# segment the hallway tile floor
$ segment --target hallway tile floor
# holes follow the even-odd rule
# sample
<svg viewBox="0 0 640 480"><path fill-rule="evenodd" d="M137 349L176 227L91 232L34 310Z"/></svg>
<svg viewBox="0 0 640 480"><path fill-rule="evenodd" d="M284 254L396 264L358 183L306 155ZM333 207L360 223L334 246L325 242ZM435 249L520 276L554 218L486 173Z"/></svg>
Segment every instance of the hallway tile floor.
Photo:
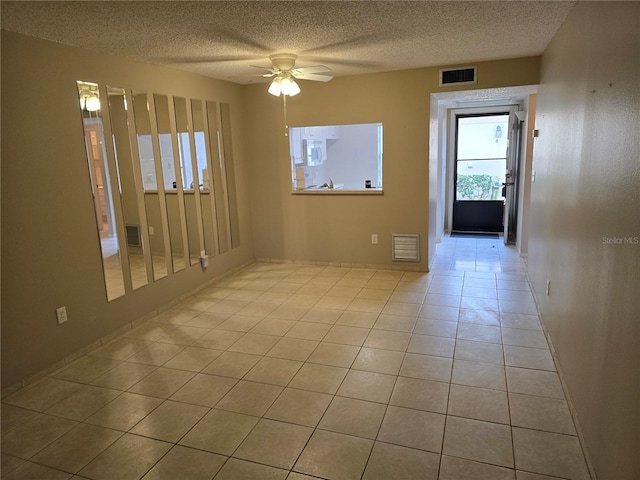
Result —
<svg viewBox="0 0 640 480"><path fill-rule="evenodd" d="M501 239L446 238L438 247L436 264L430 273L258 263L206 289L49 376L2 399L2 479L30 479L248 479L513 480L590 479L589 474L550 351L542 331L522 260Z"/></svg>

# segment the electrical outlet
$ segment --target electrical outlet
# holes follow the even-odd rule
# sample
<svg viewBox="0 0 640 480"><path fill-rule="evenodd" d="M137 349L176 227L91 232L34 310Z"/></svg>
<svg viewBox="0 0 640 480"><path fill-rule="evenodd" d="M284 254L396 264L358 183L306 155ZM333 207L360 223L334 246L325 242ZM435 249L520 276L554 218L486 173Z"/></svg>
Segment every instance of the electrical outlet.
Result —
<svg viewBox="0 0 640 480"><path fill-rule="evenodd" d="M57 322L59 325L68 321L67 315L66 308L67 307L64 306L57 308L56 311Z"/></svg>
<svg viewBox="0 0 640 480"><path fill-rule="evenodd" d="M151 226L148 227L149 231L149 235L154 235L154 228Z"/></svg>
<svg viewBox="0 0 640 480"><path fill-rule="evenodd" d="M378 244L378 235L376 234L371 234L371 244L376 245Z"/></svg>
<svg viewBox="0 0 640 480"><path fill-rule="evenodd" d="M550 292L550 281L548 278L546 281L546 295L549 296Z"/></svg>

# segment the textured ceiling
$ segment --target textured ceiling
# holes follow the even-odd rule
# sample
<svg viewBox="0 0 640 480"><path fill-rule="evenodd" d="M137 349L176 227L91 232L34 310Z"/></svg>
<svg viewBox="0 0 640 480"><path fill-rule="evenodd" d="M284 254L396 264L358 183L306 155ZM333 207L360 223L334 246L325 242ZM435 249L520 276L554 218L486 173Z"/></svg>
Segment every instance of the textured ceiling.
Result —
<svg viewBox="0 0 640 480"><path fill-rule="evenodd" d="M348 75L537 55L541 54L576 2L550 1L447 1L336 1L197 1L81 1L77 2L55 1L43 2L3 0L0 4L2 29L62 43L178 68L216 78L239 83L249 83L263 79L249 76L260 72L249 65L271 67L268 55L275 53L293 53L299 56L296 67L321 64L328 66L334 76Z"/></svg>

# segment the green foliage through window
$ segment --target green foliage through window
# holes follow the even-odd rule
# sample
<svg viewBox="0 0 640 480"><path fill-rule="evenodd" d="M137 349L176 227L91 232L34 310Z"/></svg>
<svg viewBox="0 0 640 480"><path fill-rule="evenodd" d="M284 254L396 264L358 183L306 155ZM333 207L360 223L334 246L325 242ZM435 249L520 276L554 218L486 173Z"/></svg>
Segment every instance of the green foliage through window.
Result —
<svg viewBox="0 0 640 480"><path fill-rule="evenodd" d="M472 175L466 175L458 174L456 185L456 194L457 200L496 200L500 198L500 181L498 177L492 177L486 174Z"/></svg>

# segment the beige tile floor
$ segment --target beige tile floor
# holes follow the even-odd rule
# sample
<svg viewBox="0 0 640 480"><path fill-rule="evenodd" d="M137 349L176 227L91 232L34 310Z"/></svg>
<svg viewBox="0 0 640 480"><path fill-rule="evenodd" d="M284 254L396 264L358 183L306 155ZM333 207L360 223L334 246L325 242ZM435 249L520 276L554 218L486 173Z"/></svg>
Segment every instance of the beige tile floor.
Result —
<svg viewBox="0 0 640 480"><path fill-rule="evenodd" d="M556 370L540 325L521 259L499 240L448 238L439 245L436 266L430 274L407 272L296 265L257 264L209 288L48 377L2 399L2 478L10 479L288 479L513 480L586 479L590 478Z"/></svg>

